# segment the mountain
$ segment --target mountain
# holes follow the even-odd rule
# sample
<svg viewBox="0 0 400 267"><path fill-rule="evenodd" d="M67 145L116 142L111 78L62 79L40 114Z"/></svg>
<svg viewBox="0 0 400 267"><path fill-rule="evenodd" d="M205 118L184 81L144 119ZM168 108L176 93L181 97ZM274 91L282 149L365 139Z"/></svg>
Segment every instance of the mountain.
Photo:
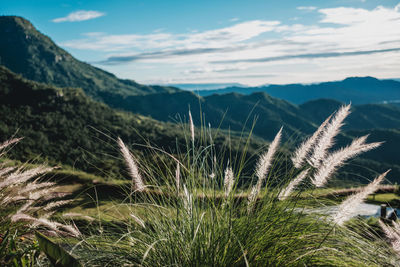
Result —
<svg viewBox="0 0 400 267"><path fill-rule="evenodd" d="M27 80L0 66L0 142L6 140L12 136L25 137L22 141L10 151L12 157L22 161L36 159L47 159L51 165L62 164L105 177L122 177L120 171L124 169L115 140L119 135L127 144L134 144L135 152L143 156L143 151L150 145L173 153L177 149L185 150L185 132L175 124L159 122L144 116L114 110L104 104L90 99L81 89L69 88L60 88ZM215 146L218 151L222 151L225 145L229 144L227 135L210 131L215 139ZM232 146L232 154L241 153L239 146L245 142L241 141L233 132L230 140L237 145ZM253 138L249 146L249 157L254 154L256 149L265 143ZM146 160L153 162L155 158Z"/></svg>
<svg viewBox="0 0 400 267"><path fill-rule="evenodd" d="M176 87L185 90L198 92L197 91L205 90L209 90L222 89L228 87L234 87L232 86L239 87L246 87L245 85L238 83L202 83L198 84L194 83L181 83L177 84L169 84L169 86Z"/></svg>
<svg viewBox="0 0 400 267"><path fill-rule="evenodd" d="M21 160L47 160L51 165L62 164L107 178L123 177L124 166L114 139L119 136L128 144L135 144L134 150L144 161L153 162L155 159L144 152L144 146L152 145L173 152L181 145L178 149L185 150L185 138L183 128L177 124L165 123L143 116L115 110L102 103L91 100L81 89L69 88L60 88L27 80L0 66L0 140L5 140L14 135L25 136L23 140L10 151L12 157ZM247 109L253 109L253 102L259 102L261 106L254 108L254 114L261 114L254 130L257 134L267 136L274 134L281 124L281 120L293 121L285 126L284 133L290 132L290 126L302 127L302 123L314 130L313 124L307 123L301 116L302 108L280 100L275 99L263 93L246 96L231 94L224 97L225 104L216 96L205 98L211 107L220 102L221 111L213 110L223 116L226 107L230 107L230 102L239 105L230 116L224 115L233 124L235 116L240 119L247 117ZM373 130L369 140L378 141L387 140L383 147L368 153L362 158L353 161L342 169L339 183L345 181L355 181L353 175L357 172L360 182L367 182L361 177L372 177L376 174L371 170L380 171L392 168L389 180L400 182L400 161L396 154L400 143L400 130ZM245 141L237 137L241 134L231 130L229 139L227 131L220 134L212 130L217 151L224 151L228 145L234 155L240 155ZM259 153L259 149L267 143L260 139L253 137L249 143L246 170L252 170ZM347 131L338 138L338 145L348 144L352 138L372 132L363 130ZM290 150L303 139L305 134L301 134L301 138L297 140L295 135L291 137L286 134L286 145ZM284 116L273 120L261 119L269 113ZM243 127L243 121L237 120L234 126L238 128ZM195 97L192 106L199 101L195 94L185 92ZM183 111L188 114L184 104L180 103ZM160 94L155 94L151 96L163 99ZM282 114L281 109L288 111ZM178 98L177 102L184 100ZM289 158L287 154L283 158Z"/></svg>
<svg viewBox="0 0 400 267"><path fill-rule="evenodd" d="M364 105L353 105L351 113L347 119L344 129L349 130L359 130L382 129L400 129L400 106L389 104L366 104ZM300 109L304 117L317 124L320 124L330 114L344 104L342 102L330 99L319 99L310 101L309 101L299 106Z"/></svg>
<svg viewBox="0 0 400 267"><path fill-rule="evenodd" d="M265 92L272 96L286 100L296 104L301 104L307 101L322 98L333 99L347 103L360 104L378 103L388 101L396 101L400 100L400 82L395 80L381 80L371 77L351 77L340 81L305 85L301 84L276 85L272 85L257 87L249 87L245 88L239 87L230 87L218 90L207 90L198 92L201 96L205 96L215 94L222 94L234 92L245 94L250 94L254 92Z"/></svg>
<svg viewBox="0 0 400 267"><path fill-rule="evenodd" d="M21 159L30 159L34 157L47 158L52 162L66 164L82 170L102 175L105 173L114 176L119 172L121 163L115 159L117 153L114 141L110 137L120 136L129 143L138 143L147 144L148 139L159 147L176 148L176 141L184 143L183 131L175 124L163 123L153 119L170 122L188 121L184 118L190 108L196 125L211 123L212 127L231 130L232 141L228 143L226 135L221 135L217 138L219 147L226 143L239 144L241 139L235 137L242 131L251 132L270 141L282 125L284 126L284 140L296 144L313 131L326 116L342 104L338 101L324 99L312 101L299 106L261 92L246 94L233 93L221 95L216 94L202 97L190 92L167 87L140 85L132 81L118 79L113 75L79 61L57 46L47 37L38 32L28 21L18 17L0 17L0 63L15 70L23 76L46 84L26 80L3 67L0 68L0 138L4 140L18 131L18 135L26 137L21 145L11 151ZM399 124L400 112L395 105L362 105L355 106L345 133L338 138L338 145L347 144L351 139L372 128L379 128L373 136L379 141L389 137L393 147L400 143ZM370 88L381 88L384 95L391 91L395 96L394 89L400 83L393 81L382 81L372 78L352 78L339 82L322 84L326 92L333 91L349 95L350 88L361 79L366 88L369 83L375 84L367 90L365 96L372 97L376 92ZM383 150L379 150L363 158L363 166L377 166L378 171L389 166L394 169L393 174L400 174L400 163L394 155L390 163L380 162L379 157ZM313 87L314 92L318 91L314 85L290 85L287 87L300 88L299 96L306 96L305 89ZM152 118L114 110L110 107L118 108L148 116ZM251 146L253 150L260 146L261 141L252 141ZM285 86L269 86L265 88L278 88L280 93ZM94 100L101 100L109 106L98 102ZM252 89L241 88L251 93ZM338 92L333 88L341 88ZM256 123L253 129L254 119Z"/></svg>
<svg viewBox="0 0 400 267"><path fill-rule="evenodd" d="M286 139L293 135L304 135L304 133L310 133L315 129L315 125L302 117L300 108L286 101L274 98L264 93L256 93L249 95L243 95L235 93L223 95L215 95L204 97L200 97L192 92L185 91L181 92L157 94L130 96L126 97L124 102L121 106L123 109L151 117L157 120L166 121L179 121L181 117L186 115L190 107L196 125L201 125L200 118L205 117L205 121L209 122L213 127L238 131L251 131L253 120L257 118L253 133L268 140L272 139L282 126L285 128L285 135ZM108 95L109 102L111 103L120 101Z"/></svg>
<svg viewBox="0 0 400 267"><path fill-rule="evenodd" d="M36 81L61 87L73 87L82 88L86 94L96 99L106 102L108 101L102 97L101 93L106 91L122 99L124 96L142 94L177 91L178 89L172 87L158 86L148 86L139 84L131 80L119 79L114 75L76 59L67 52L58 46L48 37L39 32L29 21L21 17L9 16L0 16L0 64L30 80Z"/></svg>

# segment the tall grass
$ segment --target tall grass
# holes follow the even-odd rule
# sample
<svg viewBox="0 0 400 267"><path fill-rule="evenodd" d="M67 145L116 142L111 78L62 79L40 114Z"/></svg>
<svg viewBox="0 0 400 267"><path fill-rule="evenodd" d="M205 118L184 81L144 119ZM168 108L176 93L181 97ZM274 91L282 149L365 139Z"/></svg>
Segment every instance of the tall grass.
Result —
<svg viewBox="0 0 400 267"><path fill-rule="evenodd" d="M11 164L6 158L8 150L21 141L21 138L12 138L0 144L0 266L35 266L41 262L47 262L39 259L40 253L38 245L34 240L33 231L39 231L47 235L60 237L61 236L78 237L80 233L76 226L53 218L56 211L72 201L64 198L69 194L61 192L56 183L45 181L43 175L55 169L44 165L35 165L27 163L17 165Z"/></svg>
<svg viewBox="0 0 400 267"><path fill-rule="evenodd" d="M43 165L38 165L34 167L24 164L17 166L7 166L7 162L3 160L0 166L0 197L1 213L0 222L2 226L20 222L32 229L41 229L45 230L47 234L56 235L71 235L76 237L80 234L78 230L75 226L51 220L56 209L69 203L73 200L62 199L69 195L60 191L56 183L43 181L42 175L48 173L54 169L54 168ZM7 150L20 141L22 138L13 138L0 144L0 156L5 157Z"/></svg>
<svg viewBox="0 0 400 267"><path fill-rule="evenodd" d="M213 133L206 127L195 129L190 113L188 125L182 125L182 130L189 134L186 151L172 155L158 149L150 149L154 162L145 162L134 157L120 138L118 143L132 178L132 186L127 192L126 202L118 204L128 208L130 216L118 228L105 229L84 237L72 249L85 264L96 266L116 265L123 266L319 266L396 266L396 258L388 244L381 239L366 225L359 223L356 231L345 225L350 216L348 212L353 209L369 194L373 192L384 178L383 174L358 194L343 202L340 212L347 216L332 217L324 214L307 213L299 197L302 191L323 186L345 161L360 153L376 147L381 143L366 144L366 136L356 140L349 146L336 151L331 151L335 137L339 132L343 121L350 111L350 106L344 106L335 114L327 119L312 137L306 140L292 156L293 164L285 167L282 175L279 146L282 128L267 150L261 151L254 174L247 178L243 172L246 163L244 160L248 142L242 148L242 155L231 156L228 162L223 155L218 155L213 142Z"/></svg>

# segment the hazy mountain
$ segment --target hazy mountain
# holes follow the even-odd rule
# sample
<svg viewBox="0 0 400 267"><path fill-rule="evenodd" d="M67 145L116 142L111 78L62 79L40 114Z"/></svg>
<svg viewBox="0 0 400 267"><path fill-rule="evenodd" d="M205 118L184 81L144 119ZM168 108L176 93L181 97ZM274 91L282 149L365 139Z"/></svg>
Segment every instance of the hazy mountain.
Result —
<svg viewBox="0 0 400 267"><path fill-rule="evenodd" d="M172 91L176 91L176 88L159 86L147 86L139 84L131 80L119 79L114 75L76 59L67 52L58 46L48 37L39 32L29 21L21 17L7 16L0 16L0 64L5 66L14 72L20 74L27 79L45 83L61 87L78 87L83 89L85 93L97 99L107 100L101 97L101 92L107 91L109 93L121 96Z"/></svg>
<svg viewBox="0 0 400 267"><path fill-rule="evenodd" d="M130 96L125 98L122 108L137 113L150 116L155 119L163 121L179 121L181 117L186 116L190 107L196 125L200 125L201 112L205 116L205 121L210 123L212 127L219 128L230 129L236 131L250 131L255 117L258 118L254 130L255 134L268 140L273 138L282 125L285 129L286 138L294 134L299 135L311 132L315 127L309 120L302 117L300 108L286 101L271 97L264 93L257 93L250 95L243 95L235 93L223 95L215 95L204 97L199 97L194 92L184 91L184 92L157 94L138 96ZM108 100L112 103L114 101L110 95Z"/></svg>
<svg viewBox="0 0 400 267"><path fill-rule="evenodd" d="M195 91L195 92L203 90L210 90L221 89L229 87L241 87L245 88L246 86L239 83L203 83L199 84L193 83L178 83L176 84L167 84L170 86L190 91Z"/></svg>
<svg viewBox="0 0 400 267"><path fill-rule="evenodd" d="M301 84L276 85L272 85L257 87L249 87L245 88L239 87L230 87L218 90L207 90L198 92L201 96L205 96L213 94L222 94L236 92L244 94L250 94L254 92L265 92L272 96L286 100L296 104L301 104L307 101L322 98L335 99L346 103L361 104L378 103L386 101L393 101L400 100L400 82L393 80L381 80L371 77L352 77L339 81L305 85Z"/></svg>
<svg viewBox="0 0 400 267"><path fill-rule="evenodd" d="M367 104L363 105L352 105L352 112L346 120L346 123L343 129L354 130L381 129L400 129L400 106L388 104ZM303 116L317 124L321 123L327 116L339 108L343 103L342 102L330 99L320 99L316 100L310 101L299 106L302 111Z"/></svg>

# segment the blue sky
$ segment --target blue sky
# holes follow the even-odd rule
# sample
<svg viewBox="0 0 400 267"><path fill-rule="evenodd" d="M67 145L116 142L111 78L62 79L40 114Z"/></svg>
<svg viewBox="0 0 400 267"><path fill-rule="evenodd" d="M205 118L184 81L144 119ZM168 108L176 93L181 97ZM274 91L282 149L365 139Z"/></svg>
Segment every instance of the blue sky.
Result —
<svg viewBox="0 0 400 267"><path fill-rule="evenodd" d="M146 84L187 83L240 83L250 85L274 83L306 83L342 79L349 76L374 76L380 78L400 78L400 1L382 0L361 0L307 1L283 0L277 1L245 0L184 1L162 0L66 1L50 0L46 1L2 0L0 7L0 15L20 15L31 21L37 28L78 59L87 62L111 72L122 78L129 78Z"/></svg>

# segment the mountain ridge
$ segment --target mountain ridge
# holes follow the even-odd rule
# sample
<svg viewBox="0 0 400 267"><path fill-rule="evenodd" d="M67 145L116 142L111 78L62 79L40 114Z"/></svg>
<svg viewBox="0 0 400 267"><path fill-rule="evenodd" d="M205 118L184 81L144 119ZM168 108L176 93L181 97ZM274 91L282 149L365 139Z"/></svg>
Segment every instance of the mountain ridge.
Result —
<svg viewBox="0 0 400 267"><path fill-rule="evenodd" d="M250 94L256 92L265 92L274 97L286 100L295 104L301 104L311 100L322 98L328 98L338 100L346 103L363 104L377 103L387 101L400 100L400 82L395 80L382 80L369 76L363 77L348 77L340 81L336 81L307 84L301 84L297 83L284 85L277 85L271 84L266 86L254 87L228 87L223 89L198 91L198 95L205 96L216 94L223 94L231 92L236 92L244 94Z"/></svg>
<svg viewBox="0 0 400 267"><path fill-rule="evenodd" d="M79 61L66 51L58 46L47 36L41 33L27 20L21 17L15 16L0 16L0 51L0 64L30 80L41 82L61 87L79 87L83 89L85 93L94 98L106 102L108 99L101 99L99 92L106 91L110 92L122 98L127 95L131 95L164 92L172 92L180 89L170 87L141 85L132 80L120 79L114 75L84 62Z"/></svg>

